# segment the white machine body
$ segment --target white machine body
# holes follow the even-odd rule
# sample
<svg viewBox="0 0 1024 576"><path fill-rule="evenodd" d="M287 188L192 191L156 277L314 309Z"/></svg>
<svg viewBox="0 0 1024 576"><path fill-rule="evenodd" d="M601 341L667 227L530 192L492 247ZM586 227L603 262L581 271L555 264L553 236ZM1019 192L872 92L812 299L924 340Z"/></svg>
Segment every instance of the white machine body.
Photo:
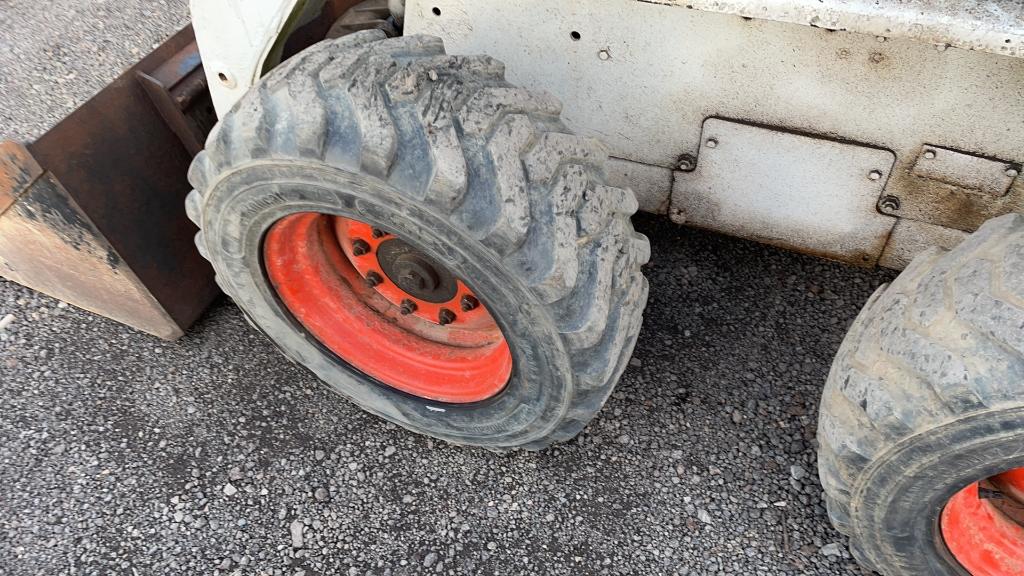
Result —
<svg viewBox="0 0 1024 576"><path fill-rule="evenodd" d="M609 167L615 184L634 189L644 211L667 214L675 221L860 265L900 268L927 245L953 246L988 218L1024 209L1024 8L1018 0L907 0L889 8L870 0L523 0L516 2L469 0L406 0L403 33L441 36L451 54L487 54L505 62L510 82L554 94L564 103L563 119L577 132L602 138L615 158ZM316 0L192 0L194 25L218 113L222 114L260 78L281 36L319 7Z"/></svg>

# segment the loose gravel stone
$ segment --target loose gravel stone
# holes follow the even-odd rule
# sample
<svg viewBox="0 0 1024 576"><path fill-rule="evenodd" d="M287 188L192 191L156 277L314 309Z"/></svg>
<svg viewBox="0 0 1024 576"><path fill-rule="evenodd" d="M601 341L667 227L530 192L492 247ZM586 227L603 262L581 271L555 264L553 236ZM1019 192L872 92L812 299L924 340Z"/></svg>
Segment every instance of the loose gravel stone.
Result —
<svg viewBox="0 0 1024 576"><path fill-rule="evenodd" d="M292 548L302 548L304 544L304 524L299 520L294 520L289 526Z"/></svg>

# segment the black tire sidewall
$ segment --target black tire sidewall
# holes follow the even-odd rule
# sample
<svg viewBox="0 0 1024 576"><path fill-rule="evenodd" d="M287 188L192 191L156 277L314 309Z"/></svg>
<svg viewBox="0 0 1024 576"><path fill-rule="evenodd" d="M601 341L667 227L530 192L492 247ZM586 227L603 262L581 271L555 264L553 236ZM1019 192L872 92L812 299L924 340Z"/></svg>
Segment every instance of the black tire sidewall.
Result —
<svg viewBox="0 0 1024 576"><path fill-rule="evenodd" d="M530 289L510 270L502 266L493 252L471 237L458 224L409 199L377 179L309 161L266 160L234 170L212 186L203 202L203 237L221 284L251 320L291 358L307 368L333 389L370 412L395 421L415 431L436 436L452 442L498 447L524 445L551 432L567 412L573 396L574 379L571 363L555 323ZM268 229L283 217L300 212L317 212L350 217L385 229L422 250L462 279L479 295L501 327L512 352L514 366L510 381L502 392L488 400L470 404L445 404L413 396L389 387L350 367L316 340L291 315L277 297L264 271L262 242Z"/></svg>
<svg viewBox="0 0 1024 576"><path fill-rule="evenodd" d="M855 529L862 550L871 564L893 574L951 574L964 576L968 574L953 558L941 537L940 516L949 499L969 485L980 480L1024 465L1024 405L978 413L906 439L881 457L864 472L853 496Z"/></svg>

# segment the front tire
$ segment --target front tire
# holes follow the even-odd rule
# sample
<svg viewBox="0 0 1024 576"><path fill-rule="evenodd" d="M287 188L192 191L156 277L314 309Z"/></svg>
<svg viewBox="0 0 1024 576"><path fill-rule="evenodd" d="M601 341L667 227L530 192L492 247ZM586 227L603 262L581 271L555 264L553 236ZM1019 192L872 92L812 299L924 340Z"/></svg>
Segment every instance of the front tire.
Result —
<svg viewBox="0 0 1024 576"><path fill-rule="evenodd" d="M965 574L1000 576L1024 573L1024 517L1014 510L1024 511L1024 366L1024 216L1012 214L990 221L952 252L935 249L918 257L891 286L881 287L855 321L834 362L822 399L819 427L819 471L831 520L837 529L850 537L851 551L863 566L889 576Z"/></svg>
<svg viewBox="0 0 1024 576"><path fill-rule="evenodd" d="M559 106L552 98L513 87L505 81L501 64L489 58L447 56L439 39L426 37L385 38L374 30L315 45L269 74L223 118L190 170L189 214L201 228L196 244L214 266L220 286L289 357L311 370L331 388L369 411L415 431L458 443L501 449L538 449L576 435L603 405L631 355L641 323L648 285L640 270L650 255L647 239L633 231L629 218L638 208L632 192L604 185L605 149L597 142L570 134L558 118ZM295 271L290 260L278 258L281 235L267 236L303 215L362 224L402 239L427 261L437 264L436 274L449 274L479 298L498 326L511 354L511 371L499 391L483 396L448 394L442 375L433 377L434 388L417 388L408 370L394 383L382 363L359 364L371 356L347 357L360 335L349 321L323 327L323 313L314 313L282 285ZM381 295L370 306L382 319L359 325L402 326L398 308ZM435 337L447 324L421 314L419 333L437 339L422 346L445 345L458 337ZM427 305L421 300L399 312L413 320ZM352 256L350 240L339 237L345 255ZM443 354L433 354L423 362L434 366ZM329 341L327 330L348 330Z"/></svg>

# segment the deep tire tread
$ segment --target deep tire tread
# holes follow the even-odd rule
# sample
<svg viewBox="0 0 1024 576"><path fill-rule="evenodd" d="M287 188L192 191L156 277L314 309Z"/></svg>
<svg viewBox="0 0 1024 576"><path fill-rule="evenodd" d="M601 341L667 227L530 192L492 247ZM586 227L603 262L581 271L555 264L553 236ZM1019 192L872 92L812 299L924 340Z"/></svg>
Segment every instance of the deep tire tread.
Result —
<svg viewBox="0 0 1024 576"><path fill-rule="evenodd" d="M378 31L366 31L319 44L285 63L238 103L234 111L213 132L189 174L195 190L187 202L190 217L201 226L203 200L215 179L257 158L314 159L347 171L359 170L386 181L402 193L459 224L507 266L516 269L561 328L563 343L576 371L574 398L559 424L522 447L536 449L574 437L601 408L628 362L641 324L648 286L639 269L651 254L647 239L633 231L629 218L638 208L632 192L605 185L603 167L608 154L600 142L570 134L557 118L561 107L554 98L511 86L504 79L504 65L490 58L447 56L439 39L416 36L387 39Z"/></svg>
<svg viewBox="0 0 1024 576"><path fill-rule="evenodd" d="M1021 405L1024 376L1024 302L1017 293L1024 283L1015 284L1024 274L1024 216L1012 214L992 220L951 252L933 249L919 256L893 284L875 295L854 323L835 360L823 395L819 428L819 470L829 514L836 528L851 537L851 544L867 569L883 566L868 550L867 542L873 535L858 532L856 492L864 474L900 443L977 413Z"/></svg>

